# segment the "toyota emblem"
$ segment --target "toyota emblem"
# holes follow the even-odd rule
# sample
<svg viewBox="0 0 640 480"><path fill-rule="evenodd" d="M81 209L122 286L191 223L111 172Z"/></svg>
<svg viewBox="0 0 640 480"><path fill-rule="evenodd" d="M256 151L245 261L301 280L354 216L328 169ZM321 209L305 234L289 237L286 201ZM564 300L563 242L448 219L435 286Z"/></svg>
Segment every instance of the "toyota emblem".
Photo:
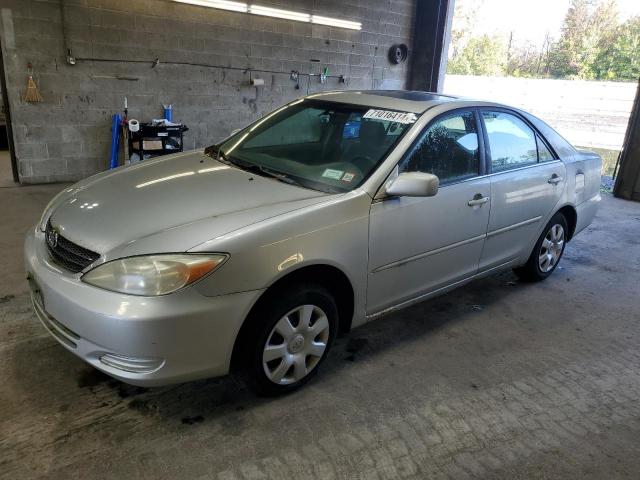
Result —
<svg viewBox="0 0 640 480"><path fill-rule="evenodd" d="M46 239L48 246L53 249L57 247L59 234L56 230L52 228L47 232Z"/></svg>

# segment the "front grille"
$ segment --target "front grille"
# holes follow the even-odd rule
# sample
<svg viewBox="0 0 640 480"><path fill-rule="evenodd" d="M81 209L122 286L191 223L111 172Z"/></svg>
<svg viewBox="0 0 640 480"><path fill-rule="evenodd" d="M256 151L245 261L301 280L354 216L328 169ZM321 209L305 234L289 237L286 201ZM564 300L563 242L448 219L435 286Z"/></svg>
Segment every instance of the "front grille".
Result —
<svg viewBox="0 0 640 480"><path fill-rule="evenodd" d="M53 261L62 267L74 273L80 272L99 258L100 254L82 247L74 243L63 237L54 229L49 221L46 226L45 239L48 251Z"/></svg>

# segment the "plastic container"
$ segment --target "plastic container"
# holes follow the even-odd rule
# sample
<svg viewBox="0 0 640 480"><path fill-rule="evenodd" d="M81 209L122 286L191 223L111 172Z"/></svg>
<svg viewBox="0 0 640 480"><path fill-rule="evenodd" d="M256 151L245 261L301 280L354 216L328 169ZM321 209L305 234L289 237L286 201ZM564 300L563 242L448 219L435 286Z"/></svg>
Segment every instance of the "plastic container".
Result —
<svg viewBox="0 0 640 480"><path fill-rule="evenodd" d="M170 104L168 105L163 105L164 109L164 117L167 121L172 122L173 122L172 109L172 105Z"/></svg>

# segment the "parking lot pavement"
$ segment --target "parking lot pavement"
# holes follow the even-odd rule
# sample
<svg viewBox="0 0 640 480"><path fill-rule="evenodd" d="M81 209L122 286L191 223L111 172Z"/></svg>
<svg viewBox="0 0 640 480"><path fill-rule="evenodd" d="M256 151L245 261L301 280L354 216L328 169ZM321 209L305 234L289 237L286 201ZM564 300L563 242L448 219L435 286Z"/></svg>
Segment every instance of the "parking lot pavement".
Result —
<svg viewBox="0 0 640 480"><path fill-rule="evenodd" d="M36 222L42 207L60 186L0 189L3 211L3 274L0 286L0 478L147 478L151 479L412 478L525 478L637 478L640 471L640 205L606 197L595 223L568 245L560 268L545 283L521 285L510 272L477 281L457 291L368 324L338 340L320 375L303 390L279 399L255 398L238 379L230 377L150 390L123 385L88 367L48 336L32 314L21 267L21 237L28 226Z"/></svg>

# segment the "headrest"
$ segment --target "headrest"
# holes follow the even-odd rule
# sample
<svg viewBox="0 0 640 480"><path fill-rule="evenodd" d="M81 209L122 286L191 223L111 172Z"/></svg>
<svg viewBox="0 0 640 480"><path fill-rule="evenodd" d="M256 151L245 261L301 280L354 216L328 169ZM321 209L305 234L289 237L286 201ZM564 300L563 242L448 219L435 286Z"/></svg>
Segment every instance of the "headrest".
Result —
<svg viewBox="0 0 640 480"><path fill-rule="evenodd" d="M386 135L386 131L384 126L381 122L375 121L363 121L360 128L360 141L362 142L378 144L382 143L384 140Z"/></svg>

